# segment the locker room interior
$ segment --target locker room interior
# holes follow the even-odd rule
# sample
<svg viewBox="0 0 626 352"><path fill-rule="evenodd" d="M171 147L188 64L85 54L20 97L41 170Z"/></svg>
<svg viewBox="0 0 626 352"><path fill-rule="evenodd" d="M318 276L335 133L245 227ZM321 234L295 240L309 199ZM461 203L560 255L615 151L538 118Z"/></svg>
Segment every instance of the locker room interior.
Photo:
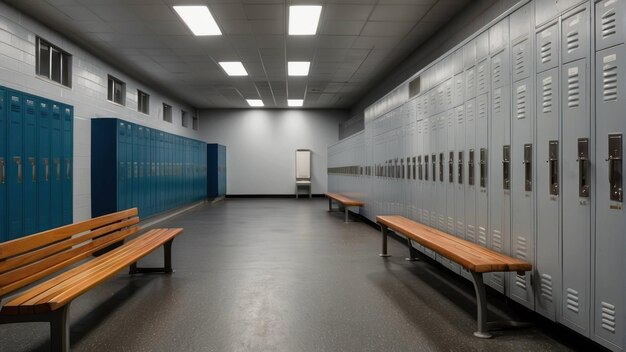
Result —
<svg viewBox="0 0 626 352"><path fill-rule="evenodd" d="M626 216L623 204L623 155L626 120L626 0L288 0L145 0L139 1L57 0L2 0L0 12L0 351L54 351L52 332L44 323L5 323L1 307L12 299L2 288L10 282L10 264L21 259L2 249L35 234L136 207L142 228L183 228L183 232L172 244L173 275L116 275L74 300L69 321L70 350L82 351L287 351L442 350L517 351L626 351ZM499 331L489 340L471 336L477 319L472 273L458 263L395 232L390 239L391 258L378 257L381 236L378 215L398 215L532 265L532 271L485 273L490 316L530 322L530 327ZM297 193L295 151L311 150L309 198ZM297 5L320 6L312 33L291 33ZM216 33L198 35L179 7L201 6L196 15L207 9ZM327 211L327 191L365 203L342 216ZM419 261L404 261L407 245L419 251ZM163 255L158 250L144 258L158 265ZM297 63L306 63L304 73L291 73Z"/></svg>

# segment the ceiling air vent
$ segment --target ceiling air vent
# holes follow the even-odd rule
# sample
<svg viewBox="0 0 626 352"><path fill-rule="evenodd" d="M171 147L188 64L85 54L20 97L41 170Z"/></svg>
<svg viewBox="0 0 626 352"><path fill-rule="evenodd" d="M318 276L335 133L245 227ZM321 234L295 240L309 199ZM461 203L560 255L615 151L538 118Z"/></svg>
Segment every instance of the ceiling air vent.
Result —
<svg viewBox="0 0 626 352"><path fill-rule="evenodd" d="M419 76L409 82L409 98L415 97L415 96L419 95L421 87L420 82L420 78Z"/></svg>

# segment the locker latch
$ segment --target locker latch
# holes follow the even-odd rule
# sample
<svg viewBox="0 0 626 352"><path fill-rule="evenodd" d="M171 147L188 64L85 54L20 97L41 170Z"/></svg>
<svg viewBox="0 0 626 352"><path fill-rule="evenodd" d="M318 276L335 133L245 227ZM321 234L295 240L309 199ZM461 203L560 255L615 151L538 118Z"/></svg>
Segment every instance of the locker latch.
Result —
<svg viewBox="0 0 626 352"><path fill-rule="evenodd" d="M0 184L5 184L6 182L6 170L5 159L4 157L0 157Z"/></svg>
<svg viewBox="0 0 626 352"><path fill-rule="evenodd" d="M400 178L404 179L405 177L405 169L404 158L403 158L401 159L400 160L400 165L401 173L399 173L398 178Z"/></svg>
<svg viewBox="0 0 626 352"><path fill-rule="evenodd" d="M503 189L506 190L510 190L510 145L504 145L503 148L503 158L502 162L503 168Z"/></svg>
<svg viewBox="0 0 626 352"><path fill-rule="evenodd" d="M433 182L436 182L437 178L436 177L436 164L437 166L436 158L437 158L436 154L432 154L432 178Z"/></svg>
<svg viewBox="0 0 626 352"><path fill-rule="evenodd" d="M413 157L412 160L413 176L413 180L416 180L417 176L416 174L417 168L416 161L416 157Z"/></svg>
<svg viewBox="0 0 626 352"><path fill-rule="evenodd" d="M608 138L609 158L605 161L608 161L610 192L610 197L611 201L619 202L623 202L622 170L622 133L617 134L609 134Z"/></svg>
<svg viewBox="0 0 626 352"><path fill-rule="evenodd" d="M49 159L47 158L42 158L42 160L44 167L44 176L45 182L48 182L49 180Z"/></svg>
<svg viewBox="0 0 626 352"><path fill-rule="evenodd" d="M475 185L474 184L474 172L475 174L474 166L475 154L474 149L470 149L469 151L468 164L468 184L471 186Z"/></svg>
<svg viewBox="0 0 626 352"><path fill-rule="evenodd" d="M549 189L550 195L559 195L559 169L558 165L559 143L558 141L549 141L549 158L547 162L549 163L549 177L550 187Z"/></svg>
<svg viewBox="0 0 626 352"><path fill-rule="evenodd" d="M423 169L422 160L422 156L418 156L417 158L418 164L418 178L420 181L423 180Z"/></svg>
<svg viewBox="0 0 626 352"><path fill-rule="evenodd" d="M463 151L459 151L458 154L458 159L457 163L458 167L458 184L463 184L463 179L464 155L463 156L464 152Z"/></svg>
<svg viewBox="0 0 626 352"><path fill-rule="evenodd" d="M13 159L17 166L17 181L18 183L22 183L22 166L21 157L17 156L15 157L13 157Z"/></svg>
<svg viewBox="0 0 626 352"><path fill-rule="evenodd" d="M56 180L59 181L61 180L61 170L60 159L58 158L54 158L53 161L55 165L56 175Z"/></svg>
<svg viewBox="0 0 626 352"><path fill-rule="evenodd" d="M579 165L579 197L590 197L589 172L589 151L588 138L578 138L578 156L577 161Z"/></svg>
<svg viewBox="0 0 626 352"><path fill-rule="evenodd" d="M439 176L440 182L444 182L444 153L440 153L439 156Z"/></svg>
<svg viewBox="0 0 626 352"><path fill-rule="evenodd" d="M449 167L448 169L449 175L448 180L449 178L449 183L453 183L454 181L454 151L450 151L449 154L449 159L448 163Z"/></svg>
<svg viewBox="0 0 626 352"><path fill-rule="evenodd" d="M28 159L31 166L31 180L34 184L35 183L37 179L36 166L36 159L33 157L29 157Z"/></svg>
<svg viewBox="0 0 626 352"><path fill-rule="evenodd" d="M532 191L532 144L524 144L524 150L523 154L524 158L522 162L524 165L524 170L525 178L524 187L525 191L530 192Z"/></svg>
<svg viewBox="0 0 626 352"><path fill-rule="evenodd" d="M424 156L425 172L425 180L428 181L429 179L429 156L427 155Z"/></svg>
<svg viewBox="0 0 626 352"><path fill-rule="evenodd" d="M487 152L486 148L481 148L480 151L480 187L485 188L486 188L487 176Z"/></svg>
<svg viewBox="0 0 626 352"><path fill-rule="evenodd" d="M71 159L67 158L65 159L66 163L66 179L69 180L71 179Z"/></svg>

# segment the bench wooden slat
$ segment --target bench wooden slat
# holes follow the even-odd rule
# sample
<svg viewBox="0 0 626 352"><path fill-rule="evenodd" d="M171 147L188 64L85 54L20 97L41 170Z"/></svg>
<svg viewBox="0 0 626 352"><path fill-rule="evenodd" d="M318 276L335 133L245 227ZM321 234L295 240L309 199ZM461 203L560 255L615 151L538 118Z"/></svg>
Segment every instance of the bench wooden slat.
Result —
<svg viewBox="0 0 626 352"><path fill-rule="evenodd" d="M119 221L139 215L136 208L132 208L124 211L106 215L81 222L64 226L24 237L6 242L0 244L0 260L13 256L28 252L33 250L71 237L86 231L89 231Z"/></svg>
<svg viewBox="0 0 626 352"><path fill-rule="evenodd" d="M364 203L347 197L340 194L334 193L325 193L326 197L334 200L343 204L347 206L358 206L360 207L364 205Z"/></svg>
<svg viewBox="0 0 626 352"><path fill-rule="evenodd" d="M457 263L469 270L481 273L497 271L528 271L532 269L532 265L519 259L513 258L459 238L422 224L417 223L401 216L377 216L377 222L408 237L424 246Z"/></svg>

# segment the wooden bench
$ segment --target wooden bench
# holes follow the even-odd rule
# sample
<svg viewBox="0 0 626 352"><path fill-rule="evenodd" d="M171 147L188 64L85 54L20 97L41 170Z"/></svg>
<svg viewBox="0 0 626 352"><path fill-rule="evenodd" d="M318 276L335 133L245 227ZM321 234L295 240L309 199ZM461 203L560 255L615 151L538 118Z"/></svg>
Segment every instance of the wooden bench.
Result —
<svg viewBox="0 0 626 352"><path fill-rule="evenodd" d="M354 200L340 194L336 193L325 193L325 195L329 201L329 212L336 211L342 211L341 208L335 209L332 206L332 202L334 201L342 205L345 213L345 222L348 223L349 221L349 207L353 206L356 207L362 207L365 203L358 201Z"/></svg>
<svg viewBox="0 0 626 352"><path fill-rule="evenodd" d="M127 242L125 240L140 230L137 208L130 209L50 230L0 244L0 299L10 294L2 303L0 311L0 324L27 322L49 322L51 327L51 351L69 351L69 304L76 298L112 277L125 268L130 266L130 274L145 272L155 272L172 273L171 258L171 248L173 239L183 231L179 228L171 229L153 229ZM160 246L164 247L164 268L138 268L137 262ZM125 244L96 257L92 256L121 242ZM47 280L15 294L14 292L49 276ZM61 270L82 261L78 265L66 271Z"/></svg>
<svg viewBox="0 0 626 352"><path fill-rule="evenodd" d="M415 259L417 250L410 244L412 240L452 261L457 263L470 272L476 293L478 309L477 320L477 330L474 335L481 338L490 338L488 331L509 327L527 326L527 324L509 321L499 322L487 322L487 307L485 287L482 274L492 272L504 272L511 271L523 275L527 271L532 270L532 265L527 262L502 254L422 224L413 221L404 217L392 215L393 216L377 216L377 223L381 225L382 237L382 250L381 257L388 257L387 248L387 239L389 230L406 236L409 247L410 260Z"/></svg>

